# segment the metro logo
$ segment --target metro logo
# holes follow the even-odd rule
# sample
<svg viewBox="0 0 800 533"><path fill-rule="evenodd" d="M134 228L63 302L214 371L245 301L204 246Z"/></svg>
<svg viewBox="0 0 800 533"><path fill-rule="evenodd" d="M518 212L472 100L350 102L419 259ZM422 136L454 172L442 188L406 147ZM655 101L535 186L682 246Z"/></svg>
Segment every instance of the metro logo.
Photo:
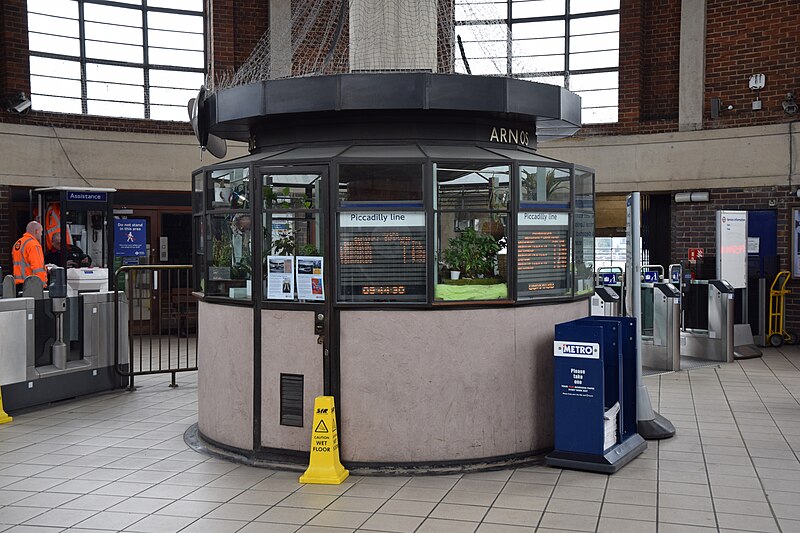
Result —
<svg viewBox="0 0 800 533"><path fill-rule="evenodd" d="M599 344L573 341L554 341L554 356L559 357L569 357L593 359L599 359Z"/></svg>

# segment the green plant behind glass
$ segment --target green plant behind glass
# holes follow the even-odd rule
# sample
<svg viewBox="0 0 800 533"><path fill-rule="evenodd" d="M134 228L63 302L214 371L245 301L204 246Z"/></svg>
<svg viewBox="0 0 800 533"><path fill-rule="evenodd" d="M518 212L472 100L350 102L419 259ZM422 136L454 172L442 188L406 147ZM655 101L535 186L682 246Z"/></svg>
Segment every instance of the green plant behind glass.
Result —
<svg viewBox="0 0 800 533"><path fill-rule="evenodd" d="M498 253L501 249L501 245L490 235L478 232L472 228L468 228L457 237L450 239L443 255L444 262L450 270L460 271L464 277L471 278L480 276L489 277L493 276Z"/></svg>

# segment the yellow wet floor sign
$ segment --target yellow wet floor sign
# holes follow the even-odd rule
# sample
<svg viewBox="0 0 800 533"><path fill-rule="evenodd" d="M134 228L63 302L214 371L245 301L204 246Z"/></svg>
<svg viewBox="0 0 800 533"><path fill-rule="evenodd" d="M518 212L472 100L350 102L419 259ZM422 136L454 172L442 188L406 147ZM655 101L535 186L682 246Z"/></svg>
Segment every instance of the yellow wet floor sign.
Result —
<svg viewBox="0 0 800 533"><path fill-rule="evenodd" d="M299 479L299 483L334 484L340 484L348 477L349 473L342 465L340 461L335 409L333 396L320 396L315 399L312 437L309 467Z"/></svg>
<svg viewBox="0 0 800 533"><path fill-rule="evenodd" d="M0 424L11 422L14 419L10 416L4 411L2 399L2 391L0 388Z"/></svg>

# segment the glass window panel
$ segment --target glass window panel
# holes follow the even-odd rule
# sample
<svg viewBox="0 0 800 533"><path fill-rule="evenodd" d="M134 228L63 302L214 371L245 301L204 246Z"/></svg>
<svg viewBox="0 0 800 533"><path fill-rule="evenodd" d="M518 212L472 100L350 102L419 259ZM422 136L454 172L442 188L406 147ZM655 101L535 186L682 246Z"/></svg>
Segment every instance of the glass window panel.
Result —
<svg viewBox="0 0 800 533"><path fill-rule="evenodd" d="M288 209L315 209L320 207L322 190L321 189L322 180L320 174L278 174L274 175L264 175L262 181L263 206L265 210L273 209L277 210Z"/></svg>
<svg viewBox="0 0 800 533"><path fill-rule="evenodd" d="M30 56L30 70L32 75L46 75L63 78L70 78L80 80L81 75L80 68L80 63L76 61L72 61L39 57L35 56Z"/></svg>
<svg viewBox="0 0 800 533"><path fill-rule="evenodd" d="M72 18L77 20L79 16L77 1L71 0L28 0L27 5L28 11L31 12L55 16Z"/></svg>
<svg viewBox="0 0 800 533"><path fill-rule="evenodd" d="M601 108L583 108L582 113L582 122L585 124L613 123L618 121L618 107L614 106L615 107Z"/></svg>
<svg viewBox="0 0 800 533"><path fill-rule="evenodd" d="M438 301L485 300L508 299L508 270L506 238L508 214L462 211L458 212L437 212L437 262L434 299Z"/></svg>
<svg viewBox="0 0 800 533"><path fill-rule="evenodd" d="M105 65L91 63L87 63L86 70L87 80L92 81L110 81L132 85L144 85L144 72L142 68Z"/></svg>
<svg viewBox="0 0 800 533"><path fill-rule="evenodd" d="M551 204L555 207L569 208L571 194L570 179L570 170L548 167L520 166L520 203L522 207L544 204Z"/></svg>
<svg viewBox="0 0 800 533"><path fill-rule="evenodd" d="M204 65L204 56L203 52L173 50L149 47L149 60L151 64L158 65L180 66L192 68L202 68Z"/></svg>
<svg viewBox="0 0 800 533"><path fill-rule="evenodd" d="M565 40L562 36L557 38L537 39L515 39L512 44L512 48L514 56L521 55L538 55L561 54L565 53Z"/></svg>
<svg viewBox="0 0 800 533"><path fill-rule="evenodd" d="M182 0L178 1L174 0L147 0L148 7L155 7L179 9L181 10L203 12L203 0Z"/></svg>
<svg viewBox="0 0 800 533"><path fill-rule="evenodd" d="M338 166L339 178L339 198L341 206L386 207L422 207L422 186L423 166L419 164L386 164L380 165L358 164L343 164Z"/></svg>
<svg viewBox="0 0 800 533"><path fill-rule="evenodd" d="M77 58L80 54L80 43L79 39L46 35L34 33L29 33L29 50L32 52L38 52L57 53L61 55L76 56Z"/></svg>
<svg viewBox="0 0 800 533"><path fill-rule="evenodd" d="M607 90L584 91L578 92L582 99L582 105L587 108L611 106L617 105L618 99L618 89L609 89Z"/></svg>
<svg viewBox="0 0 800 533"><path fill-rule="evenodd" d="M570 26L570 35L572 36L605 32L614 32L619 30L619 15L610 15L571 19Z"/></svg>
<svg viewBox="0 0 800 533"><path fill-rule="evenodd" d="M507 70L505 57L495 58L473 59L468 60L472 75L490 75L505 74ZM455 63L457 72L462 73L466 73L466 69L463 61L459 57Z"/></svg>
<svg viewBox="0 0 800 533"><path fill-rule="evenodd" d="M220 215L209 215L208 220L207 263L208 267L205 291L206 295L226 297L236 299L249 300L251 295L251 287L252 271L251 267L252 249L252 221L250 215L246 213Z"/></svg>
<svg viewBox="0 0 800 533"><path fill-rule="evenodd" d="M95 59L102 59L136 63L142 63L143 59L143 48L139 46L126 45L92 41L85 41L86 56Z"/></svg>
<svg viewBox="0 0 800 533"><path fill-rule="evenodd" d="M522 300L543 297L563 296L571 293L571 278L569 266L570 251L569 246L569 214L565 212L547 212L519 211L517 225L518 240L517 245L517 297Z"/></svg>
<svg viewBox="0 0 800 533"><path fill-rule="evenodd" d="M84 16L86 21L101 22L123 26L127 26L142 27L142 11L138 9L125 8L88 3L84 3Z"/></svg>
<svg viewBox="0 0 800 533"><path fill-rule="evenodd" d="M471 2L457 2L455 8L455 20L458 22L464 21L506 19L507 15L507 2Z"/></svg>
<svg viewBox="0 0 800 533"><path fill-rule="evenodd" d="M596 52L592 52L576 54L569 54L570 70L579 70L597 68L607 68L618 67L619 59L619 52L615 49L614 51Z"/></svg>
<svg viewBox="0 0 800 533"><path fill-rule="evenodd" d="M505 42L508 32L506 24L490 24L488 25L462 25L458 26L456 32L461 36L462 41L469 42L498 41Z"/></svg>
<svg viewBox="0 0 800 533"><path fill-rule="evenodd" d="M618 10L620 7L620 0L570 0L570 14L586 13L610 10Z"/></svg>
<svg viewBox="0 0 800 533"><path fill-rule="evenodd" d="M143 104L112 102L89 100L87 104L87 108L88 114L103 116L134 118L144 118L144 108Z"/></svg>
<svg viewBox="0 0 800 533"><path fill-rule="evenodd" d="M72 80L35 75L31 75L30 81L31 83L31 93L39 95L45 95L81 98L81 82L78 80Z"/></svg>
<svg viewBox="0 0 800 533"><path fill-rule="evenodd" d="M437 163L435 169L437 188L437 208L441 210L469 211L486 210L504 211L508 209L510 196L509 181L510 166L504 165L488 165L484 163L478 163L471 165L463 163L451 164Z"/></svg>
<svg viewBox="0 0 800 533"><path fill-rule="evenodd" d="M211 173L208 193L207 198L212 208L237 208L244 209L249 208L249 168L243 168L215 170Z"/></svg>
<svg viewBox="0 0 800 533"><path fill-rule="evenodd" d="M150 118L153 120L171 121L184 122L188 120L186 105L178 106L155 105L151 104L150 111Z"/></svg>
<svg viewBox="0 0 800 533"><path fill-rule="evenodd" d="M618 88L618 72L608 72L588 74L573 74L570 78L570 90L575 91L592 90L601 89Z"/></svg>
<svg viewBox="0 0 800 533"><path fill-rule="evenodd" d="M151 104L181 105L185 108L189 100L197 96L197 90L191 89L182 90L167 88L150 88L150 98Z"/></svg>
<svg viewBox="0 0 800 533"><path fill-rule="evenodd" d="M92 22L87 22L85 25L85 38L89 40L124 44L143 45L143 34L141 28L130 27Z"/></svg>
<svg viewBox="0 0 800 533"><path fill-rule="evenodd" d="M518 23L513 24L512 29L512 33L515 39L541 38L550 37L561 37L565 36L565 22L562 20L556 20L554 21L546 21Z"/></svg>
<svg viewBox="0 0 800 533"><path fill-rule="evenodd" d="M535 76L533 77L529 77L521 78L526 80L535 82L542 83L564 87L564 76Z"/></svg>
<svg viewBox="0 0 800 533"><path fill-rule="evenodd" d="M550 16L565 15L565 0L528 0L526 1L514 1L512 4L512 18L526 18Z"/></svg>
<svg viewBox="0 0 800 533"><path fill-rule="evenodd" d="M575 291L576 295L592 293L594 289L594 252L595 216L593 212L587 212L577 211L574 216L575 238L574 261L574 267L576 279L576 284Z"/></svg>
<svg viewBox="0 0 800 533"><path fill-rule="evenodd" d="M202 34L204 30L203 23L203 17L194 15L185 15L150 11L147 16L148 24L148 29L173 30Z"/></svg>
<svg viewBox="0 0 800 533"><path fill-rule="evenodd" d="M65 113L81 114L82 110L81 100L77 99L58 97L39 95L34 93L31 98L33 109L43 111L49 111Z"/></svg>
<svg viewBox="0 0 800 533"><path fill-rule="evenodd" d="M513 72L518 73L547 72L559 72L564 70L565 66L564 55L557 55L555 56L546 56L514 57L512 64Z"/></svg>
<svg viewBox="0 0 800 533"><path fill-rule="evenodd" d="M594 199L593 180L594 176L592 173L576 169L575 174L575 193L576 209L594 209Z"/></svg>
<svg viewBox="0 0 800 533"><path fill-rule="evenodd" d="M28 31L33 32L70 37L79 38L79 24L77 20L71 19L48 16L31 13L28 16Z"/></svg>
<svg viewBox="0 0 800 533"><path fill-rule="evenodd" d="M148 30L148 42L150 46L165 48L204 51L204 38L202 34L172 31L154 30Z"/></svg>
<svg viewBox="0 0 800 533"><path fill-rule="evenodd" d="M345 211L338 213L337 221L338 233L338 300L348 302L423 302L427 300L427 269L425 212L406 211L397 209L374 211Z"/></svg>
<svg viewBox="0 0 800 533"><path fill-rule="evenodd" d="M320 212L272 212L264 215L264 269L265 279L262 285L263 298L271 300L306 301L324 301L326 291L324 285L323 274L326 267L322 254L324 239L324 233Z"/></svg>
<svg viewBox="0 0 800 533"><path fill-rule="evenodd" d="M142 86L138 86L118 84L103 82L87 82L87 98L95 100L106 100L120 102L127 102L144 103L144 90Z"/></svg>
<svg viewBox="0 0 800 533"><path fill-rule="evenodd" d="M194 89L195 93L193 96L196 96L198 90L204 82L205 76L203 72L187 72L150 69L150 81L151 87L160 87L189 88Z"/></svg>
<svg viewBox="0 0 800 533"><path fill-rule="evenodd" d="M613 32L611 33L603 33L599 34L570 37L570 53L604 50L619 50L619 32Z"/></svg>

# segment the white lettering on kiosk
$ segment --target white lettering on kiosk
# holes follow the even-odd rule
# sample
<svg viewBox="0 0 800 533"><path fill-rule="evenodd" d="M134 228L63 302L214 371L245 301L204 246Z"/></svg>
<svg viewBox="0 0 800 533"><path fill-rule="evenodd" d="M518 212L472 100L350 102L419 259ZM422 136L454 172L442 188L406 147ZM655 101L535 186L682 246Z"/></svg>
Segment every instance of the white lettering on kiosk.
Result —
<svg viewBox="0 0 800 533"><path fill-rule="evenodd" d="M339 221L340 227L424 227L425 223L425 214L421 212L388 212L343 212L339 214Z"/></svg>
<svg viewBox="0 0 800 533"><path fill-rule="evenodd" d="M569 222L569 213L541 212L520 212L518 215L518 225L523 226L568 226Z"/></svg>

